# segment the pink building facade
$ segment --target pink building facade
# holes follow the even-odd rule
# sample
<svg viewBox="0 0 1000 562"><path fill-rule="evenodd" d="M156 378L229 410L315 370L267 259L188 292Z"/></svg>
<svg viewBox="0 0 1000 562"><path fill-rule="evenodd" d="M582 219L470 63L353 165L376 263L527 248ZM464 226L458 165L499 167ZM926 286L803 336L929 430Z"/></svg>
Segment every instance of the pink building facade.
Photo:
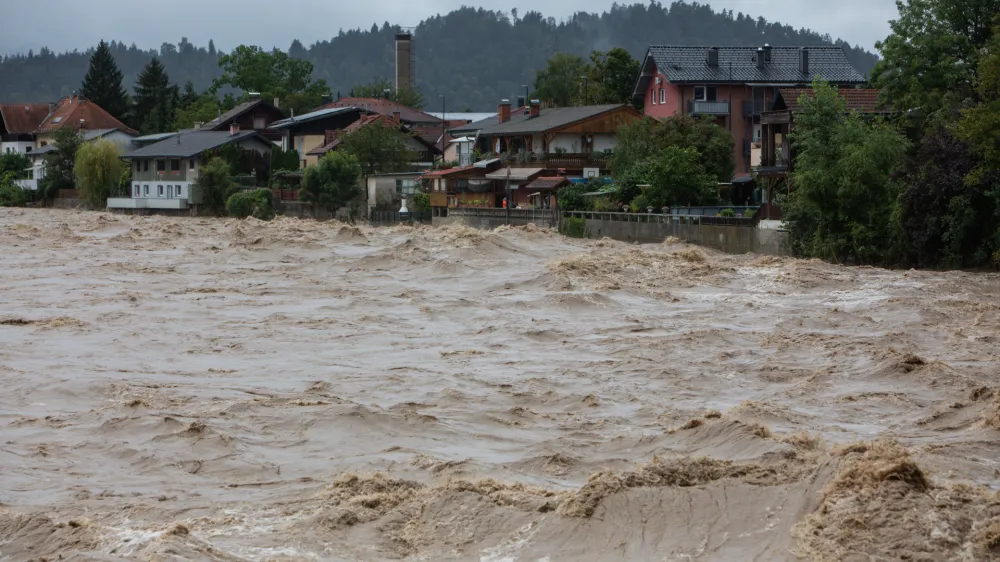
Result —
<svg viewBox="0 0 1000 562"><path fill-rule="evenodd" d="M647 52L633 96L635 102L641 102L645 115L661 119L676 115L709 116L720 126L729 130L734 137L735 181L746 181L759 161L761 146L760 115L772 106L781 88L809 85L816 75L840 87L862 85L866 80L849 63L842 49L838 47L689 47L651 46Z"/></svg>

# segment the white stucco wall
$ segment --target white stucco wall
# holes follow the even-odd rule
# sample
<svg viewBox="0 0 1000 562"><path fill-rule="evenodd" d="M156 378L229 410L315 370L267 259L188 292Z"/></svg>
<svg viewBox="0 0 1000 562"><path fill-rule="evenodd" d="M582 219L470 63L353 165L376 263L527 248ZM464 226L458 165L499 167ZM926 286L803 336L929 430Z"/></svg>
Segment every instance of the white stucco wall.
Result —
<svg viewBox="0 0 1000 562"><path fill-rule="evenodd" d="M581 135L577 134L556 134L549 145L549 153L557 153L559 149L562 149L569 153L577 153L581 152Z"/></svg>
<svg viewBox="0 0 1000 562"><path fill-rule="evenodd" d="M29 141L27 142L6 142L0 143L0 154L5 154L13 152L24 154L30 152L28 149L34 149L34 142Z"/></svg>
<svg viewBox="0 0 1000 562"><path fill-rule="evenodd" d="M606 150L613 150L617 143L617 136L614 134L595 134L593 137L594 152L602 152Z"/></svg>

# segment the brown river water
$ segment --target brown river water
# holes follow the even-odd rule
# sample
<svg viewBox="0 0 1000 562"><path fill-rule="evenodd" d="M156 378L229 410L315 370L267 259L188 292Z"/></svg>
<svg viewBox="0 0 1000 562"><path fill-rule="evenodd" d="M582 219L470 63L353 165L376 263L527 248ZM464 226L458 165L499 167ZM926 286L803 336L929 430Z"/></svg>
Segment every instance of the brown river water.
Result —
<svg viewBox="0 0 1000 562"><path fill-rule="evenodd" d="M724 255L674 241L658 245L576 240L533 228L369 228L282 218L272 222L127 216L78 211L0 209L0 560L464 560L491 562L757 560L992 560L1000 557L1000 278L986 273L891 271L774 257Z"/></svg>

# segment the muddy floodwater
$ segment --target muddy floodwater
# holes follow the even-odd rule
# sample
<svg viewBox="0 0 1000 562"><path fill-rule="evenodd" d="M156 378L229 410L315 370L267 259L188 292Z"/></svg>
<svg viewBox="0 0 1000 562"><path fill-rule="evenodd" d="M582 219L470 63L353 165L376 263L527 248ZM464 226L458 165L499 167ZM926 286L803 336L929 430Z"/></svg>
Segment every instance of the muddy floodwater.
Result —
<svg viewBox="0 0 1000 562"><path fill-rule="evenodd" d="M890 271L784 258L724 255L671 240L655 245L573 240L535 228L372 228L280 218L272 222L127 216L75 211L0 209L0 560L468 560L482 562L596 561L989 560L1000 558L1000 279L990 273Z"/></svg>

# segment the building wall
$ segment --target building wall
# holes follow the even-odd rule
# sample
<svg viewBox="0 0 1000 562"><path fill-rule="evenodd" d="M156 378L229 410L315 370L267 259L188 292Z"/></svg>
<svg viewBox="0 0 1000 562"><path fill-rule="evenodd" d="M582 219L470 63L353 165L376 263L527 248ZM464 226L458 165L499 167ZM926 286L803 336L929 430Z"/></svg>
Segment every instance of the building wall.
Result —
<svg viewBox="0 0 1000 562"><path fill-rule="evenodd" d="M191 195L191 186L192 182L186 181L133 181L132 185L131 198L136 199L178 199L189 200Z"/></svg>
<svg viewBox="0 0 1000 562"><path fill-rule="evenodd" d="M192 181L189 176L192 172L192 160L196 171L199 164L197 158L192 159L136 159L132 161L132 168L133 180L147 182L153 181L162 182L185 181ZM164 162L165 172L158 172L157 162ZM179 171L173 171L172 162L177 162L179 167ZM148 162L148 170L144 167Z"/></svg>
<svg viewBox="0 0 1000 562"><path fill-rule="evenodd" d="M662 222L640 222L586 218L587 234L590 238L599 239L605 236L619 241L647 243L661 243L668 237L675 237L687 242L711 248L732 254L758 253L756 254L790 256L788 232L770 229L748 227L681 224L679 220L664 218Z"/></svg>
<svg viewBox="0 0 1000 562"><path fill-rule="evenodd" d="M300 165L304 168L309 165L315 165L318 161L319 157L314 155L310 157L307 153L325 144L325 134L307 134L305 135L296 135L294 138L293 149L297 150L300 156Z"/></svg>
<svg viewBox="0 0 1000 562"><path fill-rule="evenodd" d="M595 152L602 152L606 150L613 150L617 144L617 135L613 134L597 134L593 136L593 147Z"/></svg>
<svg viewBox="0 0 1000 562"><path fill-rule="evenodd" d="M30 153L34 148L36 144L32 141L14 141L10 142L6 142L0 143L0 154L16 153L25 154Z"/></svg>
<svg viewBox="0 0 1000 562"><path fill-rule="evenodd" d="M752 140L754 127L759 121L759 116L748 119L744 115L744 102L753 99L753 88L749 85L714 85L717 90L717 101L730 101L730 116L720 116L718 123L732 132L734 139L734 156L736 164L735 174L739 175L748 173L753 165L757 165L759 159L755 162L752 157L745 157L743 139ZM694 97L695 85L677 85L666 83L657 86L654 79L644 101L644 113L649 116L661 119L677 114L688 114L688 104ZM664 87L667 104L652 103L652 90ZM776 87L766 87L765 92L765 107L769 106L774 100L776 93Z"/></svg>

